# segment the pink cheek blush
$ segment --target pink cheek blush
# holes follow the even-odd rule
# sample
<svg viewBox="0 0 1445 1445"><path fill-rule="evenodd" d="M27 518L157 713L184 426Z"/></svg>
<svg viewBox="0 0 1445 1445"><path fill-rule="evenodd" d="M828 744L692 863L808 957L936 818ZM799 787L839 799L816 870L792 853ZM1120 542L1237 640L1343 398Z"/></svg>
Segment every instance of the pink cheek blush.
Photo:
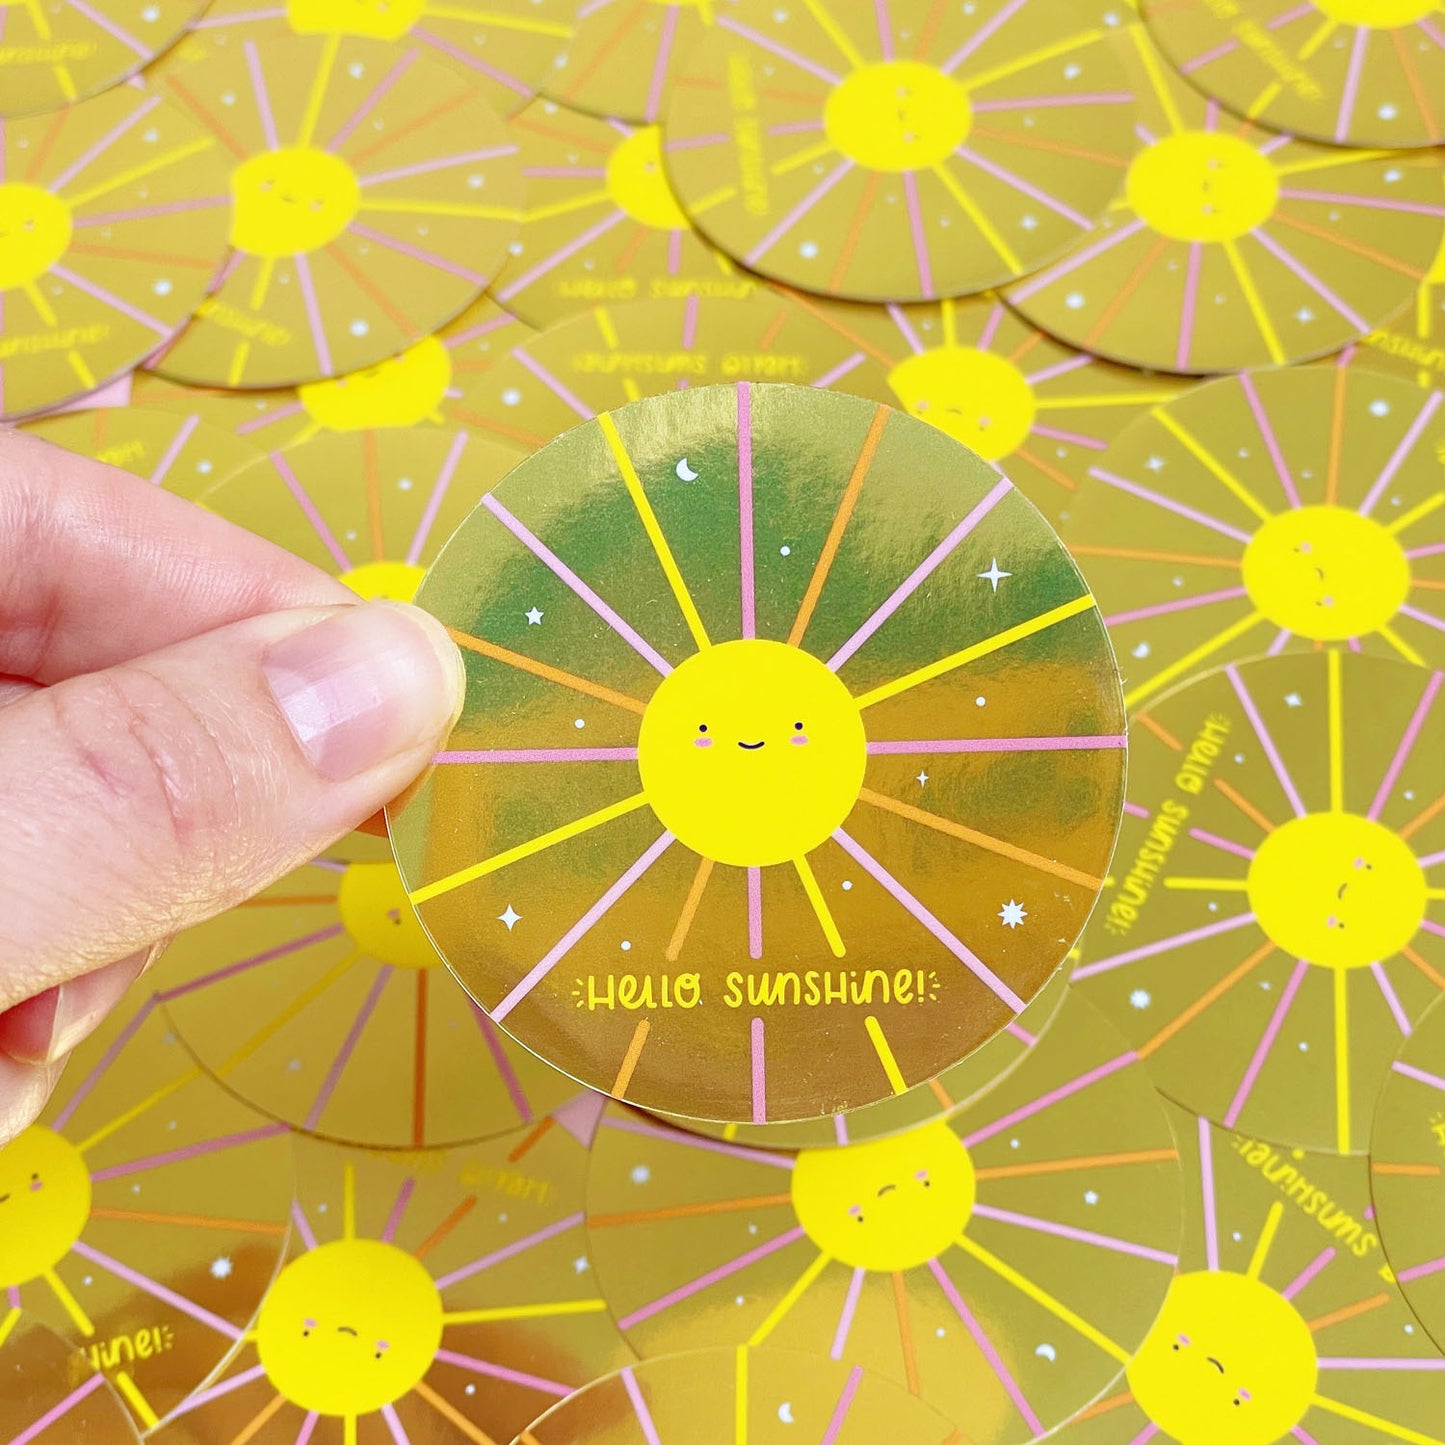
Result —
<svg viewBox="0 0 1445 1445"><path fill-rule="evenodd" d="M805 735L794 735L790 740L792 744L800 746L808 744L809 738Z"/></svg>
<svg viewBox="0 0 1445 1445"><path fill-rule="evenodd" d="M712 746L713 739L703 737L694 739L694 745L699 748L707 748Z"/></svg>
<svg viewBox="0 0 1445 1445"><path fill-rule="evenodd" d="M31 1193L41 1192L45 1187L43 1181L35 1181L30 1184L29 1188Z"/></svg>

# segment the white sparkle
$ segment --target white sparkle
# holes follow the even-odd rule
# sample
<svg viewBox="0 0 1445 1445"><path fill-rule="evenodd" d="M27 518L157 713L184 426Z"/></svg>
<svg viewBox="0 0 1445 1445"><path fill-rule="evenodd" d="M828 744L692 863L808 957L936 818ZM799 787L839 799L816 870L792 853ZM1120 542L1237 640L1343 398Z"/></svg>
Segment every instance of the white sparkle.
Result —
<svg viewBox="0 0 1445 1445"><path fill-rule="evenodd" d="M1029 915L1022 905L1010 898L1003 906L998 916L1004 925L1011 929L1015 929L1022 924Z"/></svg>
<svg viewBox="0 0 1445 1445"><path fill-rule="evenodd" d="M544 613L534 605L524 614L527 619L528 625L540 625L543 619Z"/></svg>
<svg viewBox="0 0 1445 1445"><path fill-rule="evenodd" d="M587 1271L589 1267L588 1259L584 1256L580 1256L573 1261L574 1272L579 1275Z"/></svg>
<svg viewBox="0 0 1445 1445"><path fill-rule="evenodd" d="M1161 471L1165 464L1164 458L1152 454L1146 461L1145 465L1146 469L1156 472Z"/></svg>
<svg viewBox="0 0 1445 1445"><path fill-rule="evenodd" d="M1285 696L1285 701L1288 707L1295 708L1302 706L1302 700L1300 696L1297 692L1293 692Z"/></svg>
<svg viewBox="0 0 1445 1445"><path fill-rule="evenodd" d="M232 1261L226 1257L220 1257L214 1261L210 1267L210 1273L215 1279L222 1280L229 1278L233 1271Z"/></svg>
<svg viewBox="0 0 1445 1445"><path fill-rule="evenodd" d="M926 771L922 771L915 777L920 786L924 786L928 781L929 775L927 775Z"/></svg>
<svg viewBox="0 0 1445 1445"><path fill-rule="evenodd" d="M515 912L510 903L509 903L504 913L498 916L498 921L502 921L506 926L508 932L512 932L516 922L520 921L522 915Z"/></svg>
<svg viewBox="0 0 1445 1445"><path fill-rule="evenodd" d="M1136 989L1131 992L1129 999L1131 1006L1138 1010L1146 1009L1152 1001L1152 997L1148 991L1143 989Z"/></svg>
<svg viewBox="0 0 1445 1445"><path fill-rule="evenodd" d="M1097 1205L1099 1197L1097 1191L1089 1190L1083 1195L1085 1203L1091 1206Z"/></svg>
<svg viewBox="0 0 1445 1445"><path fill-rule="evenodd" d="M993 592L996 593L999 581L1012 576L1011 572L1003 571L999 568L997 557L993 557L991 561L990 570L976 575L980 580L990 580Z"/></svg>

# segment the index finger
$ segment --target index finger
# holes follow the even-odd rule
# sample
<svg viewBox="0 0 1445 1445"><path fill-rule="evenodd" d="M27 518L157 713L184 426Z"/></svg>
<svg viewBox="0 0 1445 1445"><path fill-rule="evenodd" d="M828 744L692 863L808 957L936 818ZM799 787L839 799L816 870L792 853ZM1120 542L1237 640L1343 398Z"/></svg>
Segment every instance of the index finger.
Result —
<svg viewBox="0 0 1445 1445"><path fill-rule="evenodd" d="M296 556L130 474L16 432L0 431L0 674L47 684L111 666L253 615L303 606L328 606L357 600L348 588Z"/></svg>

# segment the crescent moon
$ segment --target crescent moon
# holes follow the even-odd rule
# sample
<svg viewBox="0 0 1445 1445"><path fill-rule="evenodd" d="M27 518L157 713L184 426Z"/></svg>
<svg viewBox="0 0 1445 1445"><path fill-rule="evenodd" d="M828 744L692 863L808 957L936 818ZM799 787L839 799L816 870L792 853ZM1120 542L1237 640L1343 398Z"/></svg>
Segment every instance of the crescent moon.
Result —
<svg viewBox="0 0 1445 1445"><path fill-rule="evenodd" d="M676 477L685 482L693 482L700 474L691 468L685 455L678 463L675 469Z"/></svg>
<svg viewBox="0 0 1445 1445"><path fill-rule="evenodd" d="M784 1401L778 1408L777 1414L779 1419L783 1422L789 1424L794 1423L791 1404L789 1401Z"/></svg>

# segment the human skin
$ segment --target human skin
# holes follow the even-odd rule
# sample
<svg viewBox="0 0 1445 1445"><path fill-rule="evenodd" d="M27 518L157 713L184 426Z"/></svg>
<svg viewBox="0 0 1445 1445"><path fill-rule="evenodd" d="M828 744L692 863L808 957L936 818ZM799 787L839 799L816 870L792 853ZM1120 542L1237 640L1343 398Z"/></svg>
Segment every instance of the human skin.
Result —
<svg viewBox="0 0 1445 1445"><path fill-rule="evenodd" d="M342 585L297 557L135 477L0 427L0 1074L0 1144L37 1118L71 1050L95 1029L175 933L236 905L368 821L423 770L459 712L463 679L460 655L440 625L415 608L359 601Z"/></svg>

